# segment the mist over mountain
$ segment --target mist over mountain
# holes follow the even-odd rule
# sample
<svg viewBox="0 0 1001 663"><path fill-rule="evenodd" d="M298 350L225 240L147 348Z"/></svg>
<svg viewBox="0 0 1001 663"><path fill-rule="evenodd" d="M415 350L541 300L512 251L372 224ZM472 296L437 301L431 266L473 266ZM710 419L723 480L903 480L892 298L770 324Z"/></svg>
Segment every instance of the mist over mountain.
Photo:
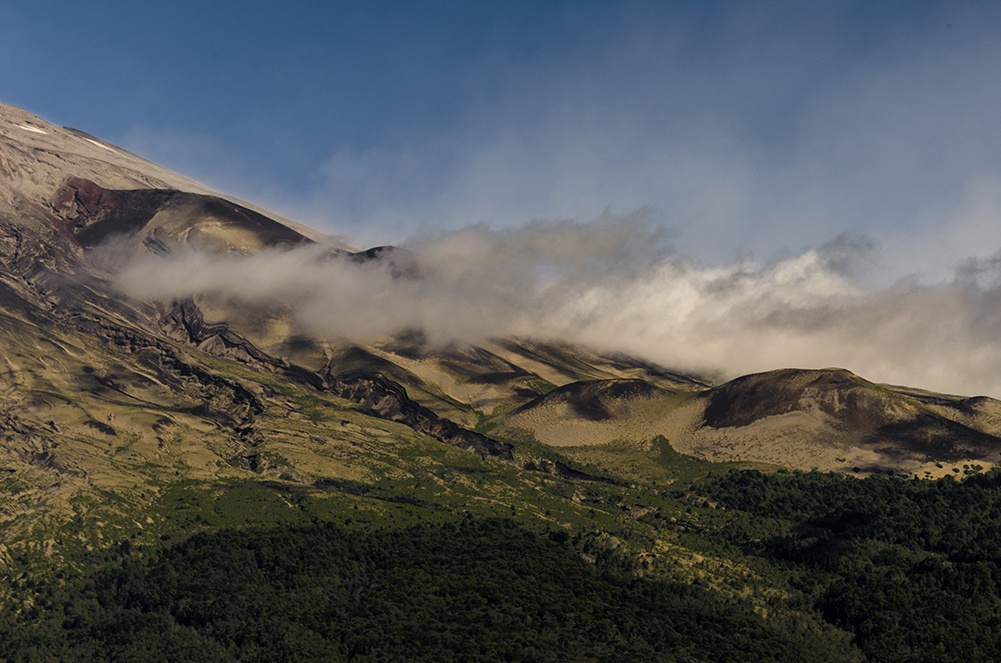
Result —
<svg viewBox="0 0 1001 663"><path fill-rule="evenodd" d="M141 253L121 268L116 281L125 292L144 299L209 295L266 308L286 307L302 329L330 340L344 337L364 344L409 329L421 329L436 346L455 341L474 343L510 335L586 344L604 351L629 353L672 367L729 378L785 366L810 367L843 366L879 381L954 393L1001 394L1001 341L997 337L999 289L998 259L966 261L950 280L931 285L906 277L886 286L873 285L865 273L880 251L864 239L840 238L802 254L764 265L748 260L721 267L705 267L671 250L669 229L652 213L640 212L626 217L604 216L589 222L535 221L518 228L496 230L480 226L400 242L421 278L398 279L384 263L362 267L322 259L323 249L314 247L221 257L194 252L168 259Z"/></svg>
<svg viewBox="0 0 1001 663"><path fill-rule="evenodd" d="M20 659L138 657L144 649L192 660L256 660L311 644L306 660L356 660L415 642L428 661L460 649L562 660L583 648L637 660L684 653L733 652L733 657L854 660L922 646L926 628L908 628L904 645L893 630L857 624L874 601L827 590L871 583L872 560L914 573L934 565L932 596L958 601L990 555L969 505L994 485L1001 449L997 324L1000 260L970 260L938 286L907 278L884 288L864 278L877 246L849 236L773 263L706 267L676 252L663 219L646 211L585 221L534 221L507 230L480 226L423 235L364 250L200 185L91 135L0 104L0 568L9 582L0 589L0 634ZM932 512L936 530L912 532L886 513ZM850 550L851 572L814 562L810 549ZM948 506L920 507L930 483L889 478L938 479ZM1001 650L995 636L978 630L966 639L984 651ZM954 540L940 532L958 522L967 534ZM965 614L987 609L979 603L954 608ZM613 620L595 609L620 605ZM882 522L876 534L857 523ZM78 585L66 569L85 570Z"/></svg>

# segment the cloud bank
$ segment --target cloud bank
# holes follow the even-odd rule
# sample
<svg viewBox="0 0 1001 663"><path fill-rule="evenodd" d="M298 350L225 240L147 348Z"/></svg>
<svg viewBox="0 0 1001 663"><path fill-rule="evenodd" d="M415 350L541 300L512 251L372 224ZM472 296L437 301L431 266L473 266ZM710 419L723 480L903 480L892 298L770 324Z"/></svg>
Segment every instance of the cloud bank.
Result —
<svg viewBox="0 0 1001 663"><path fill-rule="evenodd" d="M686 254L720 266L748 254L768 262L804 251L842 233L864 234L880 241L884 283L913 272L935 281L949 278L959 262L970 256L986 259L1001 247L1001 159L1001 135L994 129L1001 96L1001 41L997 40L1001 9L989 3L902 5L878 11L865 3L724 3L717 14L684 11L675 3L625 5L575 29L554 29L552 50L532 51L501 39L494 52L477 53L449 99L455 115L445 128L392 141L334 145L301 192L263 205L310 224L353 236L363 245L394 243L415 232L485 222L496 228L516 227L529 218L589 219L609 208L620 214L643 206L658 210L677 232L676 241Z"/></svg>
<svg viewBox="0 0 1001 663"><path fill-rule="evenodd" d="M328 339L364 342L416 327L424 330L432 343L467 342L512 335L583 343L598 349L633 354L673 368L727 377L784 367L845 367L871 380L961 394L1001 395L1001 257L968 260L948 279L931 286L907 277L886 286L867 285L866 273L881 253L871 242L843 237L793 256L767 263L742 260L723 266L704 266L673 251L662 218L643 210L627 217L605 215L590 223L536 221L518 228L494 229L484 225L415 238L388 259L363 263L333 257L320 246L239 256L180 253L168 259L144 254L125 266L118 275L119 286L133 296L162 299L202 295L247 309L283 309L303 331Z"/></svg>
<svg viewBox="0 0 1001 663"><path fill-rule="evenodd" d="M996 129L1001 97L1001 5L993 2L640 2L619 3L536 3L525 13L450 7L428 23L401 21L397 31L362 34L357 43L321 36L312 48L274 68L247 67L252 93L235 95L216 84L227 106L204 117L226 119L193 132L133 131L123 143L285 216L335 234L360 247L403 243L420 261L420 280L395 279L387 265L329 261L313 251L240 257L181 256L176 265L142 261L125 280L139 295L165 297L210 292L244 306L289 306L298 325L320 336L368 339L409 327L422 327L438 342L511 334L565 339L644 356L672 367L733 375L788 366L843 366L874 380L960 393L1001 395L1001 342L996 340L1001 237L1001 133ZM653 210L623 218L607 215L592 223L523 222L530 218L589 220L608 208L619 214L642 207Z"/></svg>

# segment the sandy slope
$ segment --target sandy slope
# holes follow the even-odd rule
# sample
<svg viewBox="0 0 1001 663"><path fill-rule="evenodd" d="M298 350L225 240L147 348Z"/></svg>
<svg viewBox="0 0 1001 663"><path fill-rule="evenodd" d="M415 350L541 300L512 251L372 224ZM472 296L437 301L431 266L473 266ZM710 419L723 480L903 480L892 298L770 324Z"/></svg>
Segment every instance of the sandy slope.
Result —
<svg viewBox="0 0 1001 663"><path fill-rule="evenodd" d="M763 463L803 470L815 469L866 473L892 471L899 473L936 476L952 474L968 465L990 466L1001 460L1001 439L997 437L1001 402L982 398L971 399L925 394L874 385L846 371L831 369L820 371L779 371L749 376L701 392L663 393L626 399L606 399L603 403L610 417L598 420L586 418L567 398L545 398L504 418L504 426L531 431L541 443L557 446L605 445L617 441L641 442L662 434L677 451L712 461L741 461Z"/></svg>

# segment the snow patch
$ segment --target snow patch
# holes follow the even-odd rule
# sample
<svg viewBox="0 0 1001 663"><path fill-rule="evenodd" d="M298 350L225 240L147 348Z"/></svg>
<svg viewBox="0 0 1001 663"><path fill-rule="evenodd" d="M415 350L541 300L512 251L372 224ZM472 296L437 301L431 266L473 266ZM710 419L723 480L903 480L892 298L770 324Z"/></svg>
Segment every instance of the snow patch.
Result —
<svg viewBox="0 0 1001 663"><path fill-rule="evenodd" d="M31 132L47 135L48 132L38 128L25 124L19 124L18 127L24 130Z"/></svg>
<svg viewBox="0 0 1001 663"><path fill-rule="evenodd" d="M107 146L95 140L89 138L85 138L85 140L101 148L111 152L117 152L112 148Z"/></svg>

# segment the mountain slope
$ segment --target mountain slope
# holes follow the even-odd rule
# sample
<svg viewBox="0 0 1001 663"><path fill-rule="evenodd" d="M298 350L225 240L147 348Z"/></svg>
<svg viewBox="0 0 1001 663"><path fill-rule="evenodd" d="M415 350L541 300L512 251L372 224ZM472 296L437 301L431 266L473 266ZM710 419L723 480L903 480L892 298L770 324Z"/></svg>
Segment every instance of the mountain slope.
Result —
<svg viewBox="0 0 1001 663"><path fill-rule="evenodd" d="M2 402L5 419L4 470L19 497L4 508L8 521L71 517L73 500L111 490L150 497L163 494L169 473L184 480L228 480L264 474L310 485L332 479L373 480L373 439L397 439L455 447L520 470L586 481L617 470L604 447L621 441L644 445L661 436L680 452L708 460L765 463L785 467L942 474L963 463L994 464L1001 453L1001 405L990 399L966 399L874 385L844 371L777 371L716 385L624 356L606 356L578 347L520 339L497 339L474 346L431 347L418 331L364 345L305 336L280 324L262 328L260 312L234 309L208 298L144 302L122 295L109 280L123 254L148 252L168 259L179 250L250 253L326 240L231 200L81 132L55 127L18 109L2 105L0 115L0 289L4 326L0 338L7 367ZM385 250L356 253L328 241L331 259L396 260ZM414 471L392 453L383 460L406 474ZM572 457L592 471L571 471L566 462Z"/></svg>
<svg viewBox="0 0 1001 663"><path fill-rule="evenodd" d="M993 399L953 397L873 384L843 369L803 370L785 369L742 377L714 387L655 389L650 383L618 380L574 382L526 404L500 420L508 427L527 430L549 444L567 446L608 444L617 441L641 442L663 434L677 450L710 460L755 462L806 470L814 468L862 473L885 472L939 476L962 464L994 465L1001 456L1001 403Z"/></svg>
<svg viewBox="0 0 1001 663"><path fill-rule="evenodd" d="M892 618L873 597L821 595L825 587L853 588L883 569L946 578L926 595L951 602L956 615L994 608L994 593L972 608L962 602L966 584L990 585L981 565L997 558L979 538L992 527L994 473L970 482L938 482L958 503L943 506L924 482L889 481L884 475L977 475L1001 457L1001 402L871 383L843 369L783 369L718 383L639 360L550 340L507 338L435 346L418 328L363 343L308 333L290 321L287 306L256 306L211 293L166 299L132 297L120 291L117 270L136 255L167 262L195 252L212 260L310 247L312 260L339 261L349 269L384 269L389 286L422 278L424 257L384 246L362 252L202 187L80 131L58 128L18 109L0 105L0 573L0 639L16 644L19 660L118 657L145 660L150 651L217 660L268 660L277 652L314 661L386 654L380 643L413 641L413 632L435 633L413 656L434 659L446 642L476 648L488 637L527 659L567 658L576 641L615 654L708 658L724 649L740 660L860 660L870 634L914 652L937 615L895 631L830 616ZM849 570L829 578L796 556L848 536ZM898 542L886 538L902 505L928 498L936 509L935 531L905 529ZM212 600L267 595L238 620ZM816 468L885 478L856 481L847 476L746 471ZM970 634L976 652L1000 645L989 630ZM883 523L877 537L864 528L869 518ZM448 609L469 611L465 621L449 616ZM953 542L941 522L963 533Z"/></svg>

